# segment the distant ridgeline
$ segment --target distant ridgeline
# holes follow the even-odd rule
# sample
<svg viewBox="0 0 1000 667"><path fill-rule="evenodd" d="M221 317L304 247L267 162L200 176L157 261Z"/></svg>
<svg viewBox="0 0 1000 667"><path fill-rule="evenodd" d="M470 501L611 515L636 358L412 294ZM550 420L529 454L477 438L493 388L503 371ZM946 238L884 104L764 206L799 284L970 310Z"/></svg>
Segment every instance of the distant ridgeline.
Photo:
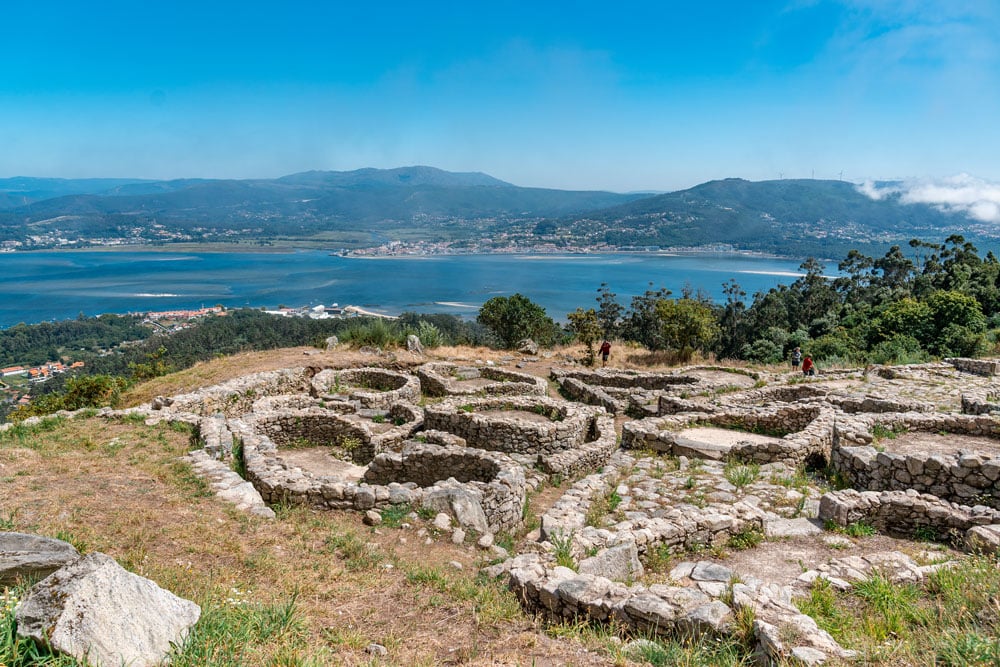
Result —
<svg viewBox="0 0 1000 667"><path fill-rule="evenodd" d="M849 182L795 179L759 182L731 179L710 182L685 190L657 196L518 187L480 173L452 173L424 166L386 170L366 169L348 172L306 172L276 179L147 181L120 179L0 179L0 248L13 249L91 245L159 244L182 242L299 243L309 241L340 249L378 247L397 237L427 252L460 249L475 252L543 247L605 250L656 247L727 247L794 256L840 257L853 248L883 251L893 242L958 233L977 240L993 233L965 217L923 204L904 204L894 195L872 200Z"/></svg>

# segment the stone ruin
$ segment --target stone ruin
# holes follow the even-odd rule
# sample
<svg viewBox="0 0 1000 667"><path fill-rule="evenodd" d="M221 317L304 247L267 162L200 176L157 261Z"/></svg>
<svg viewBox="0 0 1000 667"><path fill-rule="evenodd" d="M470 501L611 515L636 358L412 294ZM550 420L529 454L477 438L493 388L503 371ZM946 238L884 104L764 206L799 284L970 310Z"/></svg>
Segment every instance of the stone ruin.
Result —
<svg viewBox="0 0 1000 667"><path fill-rule="evenodd" d="M446 362L431 362L421 366L416 370L423 392L430 397L500 395L546 395L547 385L544 379L528 374L490 366L461 366Z"/></svg>
<svg viewBox="0 0 1000 667"><path fill-rule="evenodd" d="M573 400L603 407L609 412L615 414L634 414L642 416L651 413L656 414L658 401L665 397L672 397L681 400L688 396L701 393L708 394L729 389L746 389L760 379L759 374L741 369L695 366L673 373L663 373L624 371L603 368L593 371L553 369L551 373L552 379L558 383L563 394Z"/></svg>
<svg viewBox="0 0 1000 667"><path fill-rule="evenodd" d="M820 540L843 546L854 542L823 530L863 522L888 535L940 540L971 551L1000 549L1000 427L991 403L1000 392L988 367L951 360L948 364L850 370L803 379L798 375L697 366L666 374L554 368L552 375L566 401L547 397L545 380L505 369L429 363L411 373L381 369L298 369L260 374L187 395L158 400L147 413L198 424L204 449L191 457L203 474L216 470L219 491L242 499L248 482L261 502L246 505L252 512L276 503L300 503L323 509L377 510L404 505L448 513L463 526L485 533L518 531L527 494L547 477L569 478L572 484L541 516L539 530L520 555L488 567L489 574L506 577L524 606L552 620L616 621L639 632L688 635L727 634L744 609L755 612L753 632L762 656L811 664L852 656L791 602L818 577L840 585L878 572L914 582L933 570L900 553L867 553L822 563L777 583L705 559L679 562L664 577L653 565L665 553L701 553L744 540ZM823 492L802 470L827 469L854 489ZM246 476L234 480L218 471L239 458ZM622 420L620 448L615 429L615 414Z"/></svg>

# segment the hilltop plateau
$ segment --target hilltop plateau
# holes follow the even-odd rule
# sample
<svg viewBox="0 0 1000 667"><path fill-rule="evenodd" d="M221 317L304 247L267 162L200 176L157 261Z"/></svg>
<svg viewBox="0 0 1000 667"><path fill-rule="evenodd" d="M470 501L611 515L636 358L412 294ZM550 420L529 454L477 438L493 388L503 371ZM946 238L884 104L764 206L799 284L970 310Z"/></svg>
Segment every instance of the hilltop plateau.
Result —
<svg viewBox="0 0 1000 667"><path fill-rule="evenodd" d="M657 366L641 348L616 351L608 368L594 371L580 364L583 346L559 347L536 354L444 346L422 351L352 349L331 339L326 350L299 347L219 358L137 384L122 395L117 409L85 409L4 425L0 432L0 528L57 537L85 553L97 551L201 606L201 619L170 664L576 664L748 664L755 654L805 664L987 664L997 653L1000 531L998 361L970 360L875 368L827 368L813 378L779 366ZM4 589L3 637L12 638L13 606L31 593L24 581ZM0 640L4 664L22 664L26 645Z"/></svg>

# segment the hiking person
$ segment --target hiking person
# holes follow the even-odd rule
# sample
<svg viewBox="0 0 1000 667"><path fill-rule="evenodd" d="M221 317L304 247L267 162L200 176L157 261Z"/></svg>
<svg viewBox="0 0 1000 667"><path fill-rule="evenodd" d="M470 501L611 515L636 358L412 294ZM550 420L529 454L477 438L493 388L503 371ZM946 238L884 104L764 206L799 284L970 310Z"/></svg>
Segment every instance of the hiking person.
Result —
<svg viewBox="0 0 1000 667"><path fill-rule="evenodd" d="M802 353L800 347L795 347L791 355L791 365L793 369L798 370L802 361Z"/></svg>
<svg viewBox="0 0 1000 667"><path fill-rule="evenodd" d="M607 361L609 357L611 348L610 342L606 338L600 346L599 351L602 357L602 366L606 366Z"/></svg>

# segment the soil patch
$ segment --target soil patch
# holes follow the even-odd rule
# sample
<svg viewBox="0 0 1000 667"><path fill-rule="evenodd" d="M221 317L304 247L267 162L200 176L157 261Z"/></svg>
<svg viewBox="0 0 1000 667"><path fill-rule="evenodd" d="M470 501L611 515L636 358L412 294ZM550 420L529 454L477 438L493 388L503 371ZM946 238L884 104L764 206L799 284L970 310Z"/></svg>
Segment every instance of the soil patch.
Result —
<svg viewBox="0 0 1000 667"><path fill-rule="evenodd" d="M741 442L751 442L757 444L762 444L781 441L781 438L736 430L711 427L698 427L681 430L678 435L685 440L707 444L732 446Z"/></svg>
<svg viewBox="0 0 1000 667"><path fill-rule="evenodd" d="M754 378L738 373L733 373L724 371L704 370L700 370L683 371L683 375L699 378L708 382L745 388L751 387L757 382Z"/></svg>
<svg viewBox="0 0 1000 667"><path fill-rule="evenodd" d="M472 379L460 380L456 380L454 384L464 389L468 388L475 389L481 389L496 383L496 381L485 378L470 378Z"/></svg>
<svg viewBox="0 0 1000 667"><path fill-rule="evenodd" d="M985 454L994 458L1000 458L1000 441L986 437L947 433L943 434L916 431L901 434L895 438L883 438L878 441L878 445L884 447L886 451L897 454L920 456L939 454L956 454L960 452Z"/></svg>
<svg viewBox="0 0 1000 667"><path fill-rule="evenodd" d="M367 468L333 457L328 448L320 447L292 449L279 449L278 456L288 467L296 467L318 476L334 476L347 481L359 481L363 476Z"/></svg>

